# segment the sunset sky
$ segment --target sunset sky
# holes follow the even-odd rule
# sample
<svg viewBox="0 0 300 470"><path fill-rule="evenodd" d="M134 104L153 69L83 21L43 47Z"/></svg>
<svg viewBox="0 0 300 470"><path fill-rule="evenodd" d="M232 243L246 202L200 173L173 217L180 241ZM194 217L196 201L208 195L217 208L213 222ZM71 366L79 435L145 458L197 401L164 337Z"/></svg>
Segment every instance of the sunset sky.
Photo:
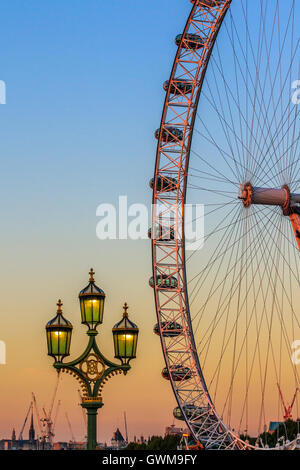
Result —
<svg viewBox="0 0 300 470"><path fill-rule="evenodd" d="M62 298L64 315L74 326L70 357L75 358L81 353L87 342L86 329L80 322L78 292L88 284L88 271L94 267L96 284L106 292L104 323L99 329L98 344L109 359L113 358L112 326L121 319L123 302L129 304L129 316L140 328L138 355L129 374L112 379L104 388L104 406L98 415L99 442L109 442L117 427L124 431L123 412L127 414L129 437L144 435L163 434L164 428L174 422L172 413L175 403L170 384L160 376L164 365L159 338L152 333L156 321L153 293L148 284L152 272L149 240L99 240L96 235L97 222L96 209L102 203L117 205L120 194L128 196L128 204L145 203L150 210L151 192L148 182L153 175L156 147L154 132L159 126L164 96L162 85L169 76L176 48L173 38L182 31L192 4L187 0L124 1L118 0L53 0L49 2L37 0L3 0L0 7L1 31L0 80L4 80L7 88L7 104L0 106L0 155L1 163L0 182L2 227L0 250L0 340L7 344L7 365L0 365L0 439L9 438L14 427L18 436L31 400L31 391L36 394L39 410L50 405L57 375L46 349L45 324L55 316L57 299ZM63 376L56 396L62 403L58 417L55 440L70 440L71 436L65 414L68 413L76 440L82 441L85 434L76 381L68 376ZM273 399L277 407L278 393L274 382ZM286 392L292 394L295 386L292 382Z"/></svg>
<svg viewBox="0 0 300 470"><path fill-rule="evenodd" d="M49 406L55 382L55 372L52 368L52 359L47 357L44 325L55 315L57 298L62 297L66 317L74 324L74 331L71 352L75 358L85 344L85 327L81 325L77 293L87 284L89 268L94 266L97 284L107 293L104 320L99 340L109 359L113 354L111 328L120 318L124 301L128 301L130 317L140 326L138 356L128 377L116 378L105 386L103 407L99 421L99 441L109 440L117 426L123 427L123 411L127 412L130 438L136 435L162 434L165 426L171 424L174 401L169 385L160 375L163 364L159 341L152 333L155 317L152 290L147 286L151 270L149 241L99 241L96 237L96 208L101 202L117 203L119 195L128 195L128 203L150 202L151 194L148 183L153 174L155 149L154 131L159 125L163 95L162 84L169 72L175 47L172 39L182 28L191 4L177 0L172 2L163 0L121 2L117 0L72 0L47 2L14 0L1 2L1 39L0 78L7 83L7 104L0 107L1 202L2 228L0 282L0 339L7 345L7 366L0 366L0 438L9 437L14 426L19 434L31 397L31 390L36 393L40 411L43 405ZM77 383L65 376L58 393L62 403L58 419L56 439L71 439L65 416L68 411L76 439L83 439L83 418L78 404Z"/></svg>

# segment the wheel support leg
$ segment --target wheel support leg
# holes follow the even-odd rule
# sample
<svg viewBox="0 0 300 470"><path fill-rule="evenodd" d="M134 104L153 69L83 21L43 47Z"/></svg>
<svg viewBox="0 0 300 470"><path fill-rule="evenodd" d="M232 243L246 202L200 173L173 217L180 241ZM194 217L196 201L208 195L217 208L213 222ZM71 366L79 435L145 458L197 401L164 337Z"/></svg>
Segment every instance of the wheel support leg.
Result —
<svg viewBox="0 0 300 470"><path fill-rule="evenodd" d="M300 250L300 216L298 213L294 213L289 216L295 235L295 236L298 246L299 252Z"/></svg>

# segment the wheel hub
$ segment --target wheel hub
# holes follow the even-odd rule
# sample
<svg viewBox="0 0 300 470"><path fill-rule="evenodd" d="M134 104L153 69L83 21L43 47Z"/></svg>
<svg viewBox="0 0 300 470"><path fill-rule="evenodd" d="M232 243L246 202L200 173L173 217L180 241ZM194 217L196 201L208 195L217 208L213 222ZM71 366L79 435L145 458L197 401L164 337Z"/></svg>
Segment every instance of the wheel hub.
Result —
<svg viewBox="0 0 300 470"><path fill-rule="evenodd" d="M271 188L253 187L251 183L249 182L245 184L241 184L238 197L242 200L243 203L246 208L250 207L251 204L259 205L278 206L282 207L283 213L284 215L289 216L291 213L298 212L299 208L300 200L300 194L292 193L287 185L285 185L281 188Z"/></svg>
<svg viewBox="0 0 300 470"><path fill-rule="evenodd" d="M289 186L285 185L281 188L269 188L253 187L251 183L249 182L240 185L238 198L241 199L245 208L249 208L252 204L256 205L275 206L281 207L283 215L289 217L292 225L299 250L300 252L300 194L291 193Z"/></svg>

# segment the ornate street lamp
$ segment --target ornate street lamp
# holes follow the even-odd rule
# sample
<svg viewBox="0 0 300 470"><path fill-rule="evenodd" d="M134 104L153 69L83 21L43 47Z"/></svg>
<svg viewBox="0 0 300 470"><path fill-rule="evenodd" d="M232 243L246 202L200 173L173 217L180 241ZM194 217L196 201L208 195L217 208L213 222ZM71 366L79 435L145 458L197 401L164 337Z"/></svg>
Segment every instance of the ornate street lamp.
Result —
<svg viewBox="0 0 300 470"><path fill-rule="evenodd" d="M59 298L57 305L57 315L51 320L47 323L46 328L47 335L48 355L53 356L57 362L61 361L64 357L69 356L70 350L71 338L73 326L63 315L62 308L62 303Z"/></svg>
<svg viewBox="0 0 300 470"><path fill-rule="evenodd" d="M88 286L83 289L79 294L80 305L81 311L82 323L87 325L90 330L95 330L97 326L103 322L103 314L104 308L105 294L103 290L96 286L94 278L94 272L92 268L90 272L90 277Z"/></svg>
<svg viewBox="0 0 300 470"><path fill-rule="evenodd" d="M64 357L69 356L72 330L72 324L63 317L61 308L62 304L59 300L56 318L47 323L46 327L48 354L56 359L53 365L58 371L71 373L78 381L82 389L82 401L81 406L86 409L88 418L87 427L87 450L94 450L97 446L97 419L98 409L103 406L102 395L103 388L108 379L114 375L123 373L125 376L130 369L129 361L136 357L137 340L139 331L137 326L129 320L127 311L128 307L125 302L123 317L121 321L114 326L113 333L115 352L115 357L120 360L122 364L115 364L104 357L99 348L96 341L97 331L97 326L103 322L103 317L105 294L100 288L95 285L94 272L91 268L88 286L79 293L82 323L88 326L87 334L90 338L86 349L80 357L68 363L63 362Z"/></svg>

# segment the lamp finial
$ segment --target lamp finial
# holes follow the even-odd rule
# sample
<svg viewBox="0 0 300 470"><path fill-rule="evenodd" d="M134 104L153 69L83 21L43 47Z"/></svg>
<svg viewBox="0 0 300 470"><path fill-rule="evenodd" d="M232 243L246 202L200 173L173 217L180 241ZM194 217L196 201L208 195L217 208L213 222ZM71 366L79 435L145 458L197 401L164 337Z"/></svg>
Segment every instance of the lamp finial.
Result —
<svg viewBox="0 0 300 470"><path fill-rule="evenodd" d="M62 314L62 308L61 308L63 304L60 298L57 303L57 308L58 306L57 312L58 314Z"/></svg>
<svg viewBox="0 0 300 470"><path fill-rule="evenodd" d="M128 306L127 302L125 302L123 308L124 308L123 317L123 318L127 318L128 317L128 313L127 311L129 307Z"/></svg>
<svg viewBox="0 0 300 470"><path fill-rule="evenodd" d="M95 281L94 277L95 273L93 269L94 268L91 268L89 274L90 275L89 282L95 282Z"/></svg>

